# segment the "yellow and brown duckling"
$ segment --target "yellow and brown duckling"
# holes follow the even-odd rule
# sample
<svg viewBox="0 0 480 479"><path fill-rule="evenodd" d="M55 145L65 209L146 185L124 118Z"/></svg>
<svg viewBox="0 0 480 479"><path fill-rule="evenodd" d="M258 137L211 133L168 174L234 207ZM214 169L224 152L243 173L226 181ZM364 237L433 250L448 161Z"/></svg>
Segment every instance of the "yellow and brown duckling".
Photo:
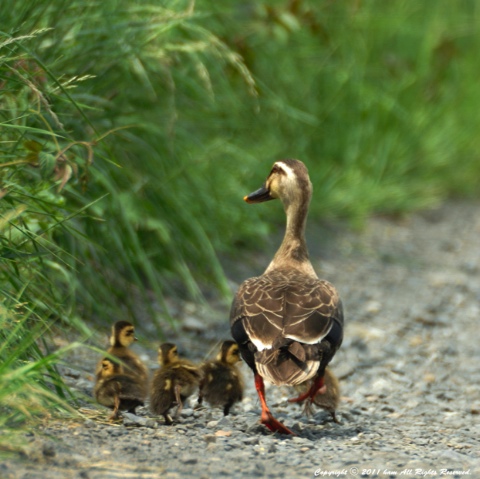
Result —
<svg viewBox="0 0 480 479"><path fill-rule="evenodd" d="M129 322L121 320L123 321L118 321L113 324L110 339L110 346L106 352L122 361L124 370L124 374L132 374L140 381L148 382L148 371L145 365L135 353L129 348L133 342L138 340L135 336L135 327ZM96 375L98 376L102 369L102 361L100 361L96 370Z"/></svg>
<svg viewBox="0 0 480 479"><path fill-rule="evenodd" d="M198 405L202 404L203 399L212 406L219 406L223 407L224 415L228 415L231 407L237 402L240 402L243 398L244 383L241 374L236 365L241 359L238 345L233 341L228 340L222 343L220 351L215 360L207 362L202 366L202 378L199 389Z"/></svg>
<svg viewBox="0 0 480 479"><path fill-rule="evenodd" d="M132 375L124 373L124 367L108 358L104 358L101 362L101 368L97 376L96 383L94 387L94 398L101 404L113 409L113 412L109 419L113 420L119 417L119 411L127 411L135 414L136 407L143 405L145 400L147 391L145 382L136 378Z"/></svg>
<svg viewBox="0 0 480 479"><path fill-rule="evenodd" d="M325 370L324 381L324 388L318 391L316 395L313 398L313 404L329 412L334 422L338 424L340 423L336 416L336 411L338 408L340 400L340 388L338 380L328 366ZM308 382L296 387L300 392L308 390L311 385Z"/></svg>
<svg viewBox="0 0 480 479"><path fill-rule="evenodd" d="M164 416L166 424L172 424L172 419L168 412L175 406L177 407L174 417L178 417L183 407L184 401L195 392L201 379L201 374L200 370L196 365L189 361L179 357L176 345L171 343L164 343L159 346L158 358L160 367L154 374L150 389L150 409L152 413Z"/></svg>

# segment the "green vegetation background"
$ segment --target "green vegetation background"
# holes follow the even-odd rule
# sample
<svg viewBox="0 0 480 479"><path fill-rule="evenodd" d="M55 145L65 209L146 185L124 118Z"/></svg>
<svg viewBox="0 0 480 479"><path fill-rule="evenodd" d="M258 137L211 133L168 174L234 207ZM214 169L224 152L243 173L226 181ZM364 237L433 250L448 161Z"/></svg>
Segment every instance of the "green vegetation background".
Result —
<svg viewBox="0 0 480 479"><path fill-rule="evenodd" d="M227 301L230 293L218 255L239 255L265 237L282 219L281 209L246 208L241 200L244 194L258 187L275 159L297 157L308 164L315 190L310 221L342 216L359 225L369 214L404 214L436 204L450 196L478 196L480 171L479 153L480 67L479 3L474 0L388 0L176 1L2 0L0 20L0 380L1 426L26 417L19 398L37 397L39 408L64 394L54 366L60 355L38 339L55 325L87 333L86 320L109 325L112 318L134 319L147 313L158 332L169 318L163 302L169 294L199 299L201 284L214 285Z"/></svg>

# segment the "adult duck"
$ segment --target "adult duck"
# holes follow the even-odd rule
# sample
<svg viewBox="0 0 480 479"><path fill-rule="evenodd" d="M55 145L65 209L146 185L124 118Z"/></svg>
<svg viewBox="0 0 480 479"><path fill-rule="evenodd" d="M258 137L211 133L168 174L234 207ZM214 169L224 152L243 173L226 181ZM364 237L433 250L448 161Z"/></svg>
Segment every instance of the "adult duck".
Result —
<svg viewBox="0 0 480 479"><path fill-rule="evenodd" d="M273 416L268 407L265 396L264 379L276 385L295 386L311 380L311 385L306 392L290 401L295 402L306 402L306 409L310 407L316 395L326 392L324 381L325 369L342 343L343 335L343 310L339 294L332 284L318 278L310 261L305 236L305 228L312 191L312 187L307 168L300 160L289 159L276 162L262 187L244 198L247 203L259 203L279 198L283 204L286 215L286 229L283 241L270 264L262 275L248 279L242 283L233 301L230 314L231 332L240 349L243 359L253 371L256 389L261 403L261 421L269 430L287 434L294 433Z"/></svg>

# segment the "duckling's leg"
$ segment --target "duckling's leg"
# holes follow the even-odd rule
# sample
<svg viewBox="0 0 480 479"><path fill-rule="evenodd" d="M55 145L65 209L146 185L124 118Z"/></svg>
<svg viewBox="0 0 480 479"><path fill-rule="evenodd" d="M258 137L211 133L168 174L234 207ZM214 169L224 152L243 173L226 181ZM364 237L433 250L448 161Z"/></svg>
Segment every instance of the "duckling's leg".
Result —
<svg viewBox="0 0 480 479"><path fill-rule="evenodd" d="M202 380L199 385L199 392L198 396L197 403L194 408L194 409L198 409L202 406L203 400L203 391L204 383Z"/></svg>
<svg viewBox="0 0 480 479"><path fill-rule="evenodd" d="M177 404L178 405L174 416L176 418L179 416L183 408L183 404L182 402L180 392L181 394L181 385L177 384L176 384L174 388L175 396Z"/></svg>
<svg viewBox="0 0 480 479"><path fill-rule="evenodd" d="M223 412L225 417L226 416L229 415L230 408L231 408L234 403L234 400L230 399L224 406Z"/></svg>
<svg viewBox="0 0 480 479"><path fill-rule="evenodd" d="M114 406L112 414L109 418L110 421L114 420L118 418L118 414L120 405L120 399L118 395L115 395L114 398Z"/></svg>
<svg viewBox="0 0 480 479"><path fill-rule="evenodd" d="M336 412L337 411L333 410L328 411L330 412L333 422L337 424L341 424L341 423L336 416Z"/></svg>
<svg viewBox="0 0 480 479"><path fill-rule="evenodd" d="M263 379L258 373L254 373L255 385L260 401L262 409L261 416L261 423L265 425L268 429L274 432L279 432L283 434L287 434L296 435L294 433L280 422L274 418L267 405L265 397L265 392Z"/></svg>
<svg viewBox="0 0 480 479"><path fill-rule="evenodd" d="M172 425L173 423L173 421L171 417L168 413L164 413L166 414L163 414L165 420L165 424L168 425Z"/></svg>

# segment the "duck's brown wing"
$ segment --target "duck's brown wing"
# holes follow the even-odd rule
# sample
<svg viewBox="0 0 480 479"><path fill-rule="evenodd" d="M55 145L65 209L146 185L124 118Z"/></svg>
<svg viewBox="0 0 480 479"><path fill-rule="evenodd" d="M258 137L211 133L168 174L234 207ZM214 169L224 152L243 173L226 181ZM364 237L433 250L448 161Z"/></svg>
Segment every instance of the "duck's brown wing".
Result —
<svg viewBox="0 0 480 479"><path fill-rule="evenodd" d="M230 320L234 337L238 342L244 342L246 338L235 337L235 331L243 330L248 339L254 344L257 350L269 349L281 346L284 340L293 340L305 344L316 344L326 337L332 328L334 321L343 328L343 316L340 298L334 286L326 281L290 272L274 271L264 275L246 280L239 289L232 305ZM240 320L242 328L234 326Z"/></svg>

